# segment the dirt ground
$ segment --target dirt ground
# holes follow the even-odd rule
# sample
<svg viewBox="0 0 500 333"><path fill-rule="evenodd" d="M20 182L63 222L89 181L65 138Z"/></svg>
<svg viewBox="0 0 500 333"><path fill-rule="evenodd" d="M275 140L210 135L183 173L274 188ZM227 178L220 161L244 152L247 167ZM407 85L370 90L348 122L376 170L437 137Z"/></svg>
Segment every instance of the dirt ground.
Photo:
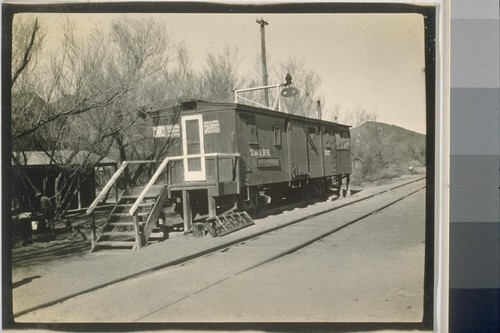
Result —
<svg viewBox="0 0 500 333"><path fill-rule="evenodd" d="M35 236L33 244L26 246L17 245L13 250L13 288L17 288L34 280L40 278L35 275L43 275L40 270L46 271L51 269L51 263L65 266L68 262L68 268L75 264L88 263L108 257L112 262L114 261L110 256L121 255L115 252L103 252L96 254L89 255L90 241L82 239L81 234L76 233L65 225L61 224L56 227L56 238L51 240L46 238ZM364 184L363 188L354 189L357 191L361 190L366 191L381 184ZM85 278L85 273L82 271L82 278ZM315 207L308 207L307 210ZM33 274L37 268L37 273ZM286 212L286 214L294 212ZM400 179L395 181L402 181ZM67 272L68 274L73 272Z"/></svg>
<svg viewBox="0 0 500 333"><path fill-rule="evenodd" d="M36 232L33 233L31 244L24 244L22 239L18 234L14 239L12 253L12 267L16 269L21 269L32 265L45 264L52 261L61 260L86 260L84 259L93 260L91 256L86 256L91 246L90 239L90 231L89 227L90 223L86 215L81 214L70 217L71 223L71 227L62 222L55 222L55 235L52 236L46 233L41 234ZM389 184L399 179L385 179L369 183L363 183L352 187L353 193L373 188L382 185ZM105 215L103 212L98 219L98 223L104 221ZM19 283L14 280L13 283ZM176 233L171 236L175 237Z"/></svg>
<svg viewBox="0 0 500 333"><path fill-rule="evenodd" d="M423 247L422 238L423 217L417 215L410 219L408 215L413 215L408 208L401 208L393 207L397 210L395 214L394 211L385 217L381 216L374 217L376 223L368 221L362 225L357 225L353 228L349 228L335 235L332 243L323 241L318 243L317 247L298 252L294 255L283 258L282 262L280 267L284 267L286 273L278 271L278 276L274 276L276 269L264 269L254 271L263 276L255 277L250 276L248 282L244 279L237 280L237 286L248 285L248 287L243 289L251 293L253 297L244 297L241 299L260 299L264 302L258 302L257 307L254 309L257 314L262 304L271 304L270 309L279 309L283 306L272 305L277 299L279 303L279 295L286 295L287 293L276 295L269 291L278 290L283 281L288 281L283 285L292 286L295 282L300 284L295 288L291 288L298 292L300 286L304 286L304 280L312 283L309 289L304 288L300 299L304 300L306 304L317 302L321 297L326 295L327 290L335 290L335 295L331 295L323 298L325 302L325 306L320 308L326 311L321 314L315 311L303 318L315 321L323 321L328 318L332 319L334 309L341 312L335 314L334 319L342 321L350 321L356 318L346 318L345 307L333 307L328 302L336 299L348 289L343 286L349 281L358 281L351 284L354 289L350 289L346 296L343 305L348 305L353 307L352 311L347 311L347 313L359 313L360 308L369 311L363 315L372 320L377 321L387 317L391 309L397 308L399 315L404 314L400 319L412 321L417 321L421 316L421 310L418 310L420 302L417 298L421 297L421 290L410 290L415 287L415 283L411 282L414 279L420 280L422 271L422 260L415 260L415 255L423 260L421 250ZM400 285L399 290L388 289L387 284L381 283L379 288L375 290L377 297L382 297L382 301L375 299L375 304L379 304L376 308L372 304L363 302L363 297L370 293L360 291L365 284L367 287L372 286L375 281L369 278L370 282L364 281L365 277L384 276L384 272L389 274L389 279L385 281L395 282L393 275L394 271L399 271L400 268L402 272L421 272L412 276L406 276L401 273L397 275L400 279L402 283L396 284L392 283L388 286ZM86 295L80 299L83 303L77 306L84 313L89 313L83 304L93 307L97 304L97 300L104 301L113 299L113 295L122 295L123 291L117 292L113 292L117 288L125 288L127 293L129 293L137 288L128 288L126 283L133 283L134 279L129 282L125 283L100 290L103 292L111 292L109 296L104 297L98 292ZM287 317L282 313L265 313L271 316L267 319L274 319L278 318L282 320L289 321L293 318L300 318L305 315L303 306L298 306L295 313L288 314L292 317ZM207 307L205 311L211 308L218 309L223 304L229 304L232 302L222 301L217 301L224 293L215 289L215 294L208 299L216 302L219 306ZM360 266L366 270L355 272L359 265L352 266L345 270L337 271L341 267L347 267L346 264L363 262L363 265ZM313 276L298 279L297 270L299 261L303 263L298 271L304 274L310 272ZM302 209L307 217L311 210L318 210L322 204L318 204ZM410 207L416 206L421 215L423 210L421 198L414 204L410 203ZM273 216L272 218L284 219L287 215L292 214L296 216L299 213L293 212L286 212L278 216ZM332 256L332 249L337 253L340 248L346 249L344 255L338 256ZM329 276L341 279L340 280L324 281L319 277ZM398 235L398 230L405 230L403 234L410 239L402 239ZM269 281L280 281L279 284L269 289ZM245 302L243 306L247 315L251 303ZM319 225L323 224L333 217L327 217L328 213L320 219L327 219L323 222L319 221ZM241 264L242 260L241 253L237 252L236 255L237 262ZM261 288L254 288L257 281L265 281ZM385 262L392 263L397 262L397 268L384 265ZM85 256L78 258L74 257L69 259L69 261L84 260L86 260ZM47 311L55 311L60 315L61 313L59 308L56 306ZM93 302L83 301L89 297L98 297ZM416 264L420 267L406 267L408 263ZM251 251L251 259L260 252ZM258 297L254 297L258 291L265 292ZM370 313L374 315L373 310L377 310L378 315L370 317ZM322 268L327 270L321 274L317 269ZM169 308L169 315L175 312L173 308ZM73 299L66 304L72 304L78 300ZM287 309L294 303L287 301ZM129 311L118 311L118 314L129 313ZM356 260L351 260L356 254L360 257ZM153 278L161 273L159 272L148 277ZM160 276L160 281L165 281L165 277ZM161 301L165 301L165 296L160 296ZM347 276L338 275L343 272L347 273ZM44 265L44 268L49 269L51 265ZM92 254L91 258L95 260L99 260ZM325 282L331 287L325 289ZM226 251L220 255L227 257ZM70 306L69 311L73 311L74 306ZM78 276L86 277L84 272ZM257 317L263 319L261 312ZM311 317L312 313L316 313L316 317ZM386 260L379 260L386 255ZM103 257L109 255L108 253L103 253ZM332 288L332 286L337 286L341 289ZM331 207L331 203L323 203ZM328 262L337 257L334 262ZM30 269L28 264L24 269ZM352 295L358 296L352 300ZM135 307L135 302L129 306ZM193 317L187 321L193 322ZM412 222L421 222L416 224L413 223L406 224ZM249 275L245 274L239 277L244 277ZM185 314L185 311L180 311L181 314ZM380 226L379 219L383 222ZM346 213L340 213L342 217ZM361 248L359 244L365 244ZM328 272L331 268L334 272ZM198 272L207 270L195 270ZM98 315L104 315L100 311ZM180 269L185 270L186 266ZM351 210L351 214L356 212ZM204 264L206 260L200 262ZM292 280L287 280L288 276ZM417 286L422 284L417 282ZM116 308L114 304L111 308ZM370 230L367 234L366 229ZM149 297L148 302L152 301ZM172 271L169 275L171 278ZM396 223L399 221L404 223ZM205 293L197 295L201 296ZM315 253L308 253L312 251ZM203 302L197 304L203 304Z"/></svg>

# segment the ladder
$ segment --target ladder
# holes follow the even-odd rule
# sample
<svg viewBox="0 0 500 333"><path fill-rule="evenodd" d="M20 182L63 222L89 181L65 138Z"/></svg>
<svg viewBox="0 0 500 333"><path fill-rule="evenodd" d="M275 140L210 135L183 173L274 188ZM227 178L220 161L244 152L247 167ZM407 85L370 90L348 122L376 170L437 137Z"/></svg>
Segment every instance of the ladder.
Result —
<svg viewBox="0 0 500 333"><path fill-rule="evenodd" d="M213 237L218 237L223 236L232 232L236 231L254 224L253 220L246 211L239 212L233 211L216 216L214 221L205 223L205 227Z"/></svg>

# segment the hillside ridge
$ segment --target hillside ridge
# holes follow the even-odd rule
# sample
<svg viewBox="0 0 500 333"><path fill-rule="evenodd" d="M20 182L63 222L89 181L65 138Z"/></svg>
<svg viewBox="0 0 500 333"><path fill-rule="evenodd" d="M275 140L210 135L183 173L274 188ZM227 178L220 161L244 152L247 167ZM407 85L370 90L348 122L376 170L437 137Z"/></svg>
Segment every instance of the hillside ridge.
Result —
<svg viewBox="0 0 500 333"><path fill-rule="evenodd" d="M395 178L413 171L409 168L420 167L424 167L426 162L426 135L395 125L374 121L368 121L356 127L350 128L353 163L353 171L352 178L354 182L373 181L381 179Z"/></svg>

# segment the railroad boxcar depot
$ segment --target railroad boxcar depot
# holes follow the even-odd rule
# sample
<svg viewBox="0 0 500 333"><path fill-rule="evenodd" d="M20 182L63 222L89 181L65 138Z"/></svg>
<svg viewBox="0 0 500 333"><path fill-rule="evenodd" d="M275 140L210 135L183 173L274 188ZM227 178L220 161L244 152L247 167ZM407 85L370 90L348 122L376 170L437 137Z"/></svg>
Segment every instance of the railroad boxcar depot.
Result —
<svg viewBox="0 0 500 333"><path fill-rule="evenodd" d="M183 219L184 232L200 232L199 228L205 228L214 236L219 236L253 223L247 212L251 214L257 212L267 204L275 205L284 200L295 202L325 194L334 186L341 196L348 189L351 163L349 126L336 123L238 103L216 103L197 100L188 100L170 108L149 112L152 123L151 135L156 145L166 146L166 156L146 186L135 192L125 193L111 214L107 225L117 224L124 225L124 216L130 216L128 223L135 225L135 248L139 248L147 242L152 230L165 220L162 210L166 206L174 207ZM100 238L102 245L114 246L107 239L114 233L104 230L99 237L94 236L93 249ZM204 224L192 224L196 216L205 216ZM146 212L148 198L152 200Z"/></svg>

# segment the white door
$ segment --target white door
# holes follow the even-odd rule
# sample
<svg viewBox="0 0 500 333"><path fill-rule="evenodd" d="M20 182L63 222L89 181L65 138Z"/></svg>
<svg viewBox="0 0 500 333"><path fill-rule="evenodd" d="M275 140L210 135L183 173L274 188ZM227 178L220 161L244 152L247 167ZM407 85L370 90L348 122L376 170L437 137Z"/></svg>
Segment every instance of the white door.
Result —
<svg viewBox="0 0 500 333"><path fill-rule="evenodd" d="M204 147L203 124L202 114L198 115L183 116L181 120L182 126L182 135L184 170L184 175L185 181L202 181L206 180L205 168Z"/></svg>

